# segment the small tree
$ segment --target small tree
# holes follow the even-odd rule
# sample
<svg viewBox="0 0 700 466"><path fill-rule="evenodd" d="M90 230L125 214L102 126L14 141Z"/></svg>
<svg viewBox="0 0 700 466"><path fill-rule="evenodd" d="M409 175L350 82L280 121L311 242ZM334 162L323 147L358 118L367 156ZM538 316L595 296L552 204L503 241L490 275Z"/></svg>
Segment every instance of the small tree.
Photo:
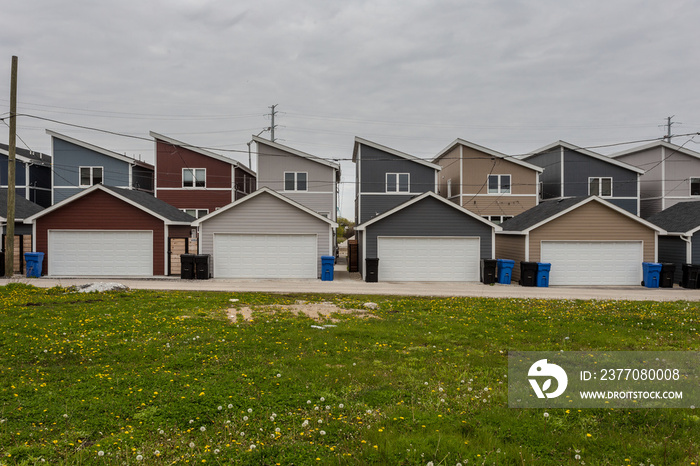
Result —
<svg viewBox="0 0 700 466"><path fill-rule="evenodd" d="M337 232L337 240L339 243L344 241L354 236L354 229L355 223L343 217L339 217L337 222L339 226L338 225Z"/></svg>

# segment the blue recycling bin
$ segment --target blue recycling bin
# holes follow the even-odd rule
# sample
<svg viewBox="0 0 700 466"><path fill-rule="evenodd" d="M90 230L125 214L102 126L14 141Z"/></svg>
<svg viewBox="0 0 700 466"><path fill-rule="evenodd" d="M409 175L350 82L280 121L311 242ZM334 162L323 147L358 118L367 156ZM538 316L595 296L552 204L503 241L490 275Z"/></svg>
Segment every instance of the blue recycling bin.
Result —
<svg viewBox="0 0 700 466"><path fill-rule="evenodd" d="M42 265L44 257L44 252L28 252L24 254L26 263L26 278L37 278L41 277L42 273Z"/></svg>
<svg viewBox="0 0 700 466"><path fill-rule="evenodd" d="M514 267L514 260L502 259L497 259L497 269L498 283L503 284L510 284L511 282L512 271Z"/></svg>
<svg viewBox="0 0 700 466"><path fill-rule="evenodd" d="M321 280L324 281L333 281L334 275L334 270L335 256L321 256L322 267Z"/></svg>
<svg viewBox="0 0 700 466"><path fill-rule="evenodd" d="M537 266L536 287L548 287L549 281L549 275L551 268L551 263L538 263Z"/></svg>
<svg viewBox="0 0 700 466"><path fill-rule="evenodd" d="M662 267L662 263L658 263L642 262L643 270L643 277L642 286L649 288L659 288L660 284L660 276Z"/></svg>

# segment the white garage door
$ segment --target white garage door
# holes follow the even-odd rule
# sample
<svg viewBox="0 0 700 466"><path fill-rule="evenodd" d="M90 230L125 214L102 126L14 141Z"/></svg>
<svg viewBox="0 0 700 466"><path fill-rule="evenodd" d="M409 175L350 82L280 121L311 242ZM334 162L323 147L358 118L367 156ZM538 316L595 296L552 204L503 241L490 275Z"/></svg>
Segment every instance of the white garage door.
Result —
<svg viewBox="0 0 700 466"><path fill-rule="evenodd" d="M550 285L640 285L642 277L643 245L641 241L543 241L541 245L541 262L551 262Z"/></svg>
<svg viewBox="0 0 700 466"><path fill-rule="evenodd" d="M252 235L215 233L214 238L213 258L214 266L214 277L219 278L318 278L317 267L319 259L317 249L317 240L316 235L282 235L270 234Z"/></svg>
<svg viewBox="0 0 700 466"><path fill-rule="evenodd" d="M59 276L148 276L153 275L153 231L105 231L65 230L53 230L48 232L48 274Z"/></svg>
<svg viewBox="0 0 700 466"><path fill-rule="evenodd" d="M379 237L377 247L379 261L378 280L386 281L479 281L480 268L480 238L451 237Z"/></svg>

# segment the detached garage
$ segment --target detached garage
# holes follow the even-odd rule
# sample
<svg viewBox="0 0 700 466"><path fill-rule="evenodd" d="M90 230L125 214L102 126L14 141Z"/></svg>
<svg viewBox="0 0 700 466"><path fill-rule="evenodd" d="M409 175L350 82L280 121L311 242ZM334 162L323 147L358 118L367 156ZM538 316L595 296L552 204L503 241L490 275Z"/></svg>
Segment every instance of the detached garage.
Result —
<svg viewBox="0 0 700 466"><path fill-rule="evenodd" d="M516 260L512 276L514 280L519 280L520 270L518 262L522 261L551 263L550 285L640 285L642 278L642 262L657 262L658 233L666 233L662 229L596 196L547 201L503 223L503 231L497 235L496 254L498 258Z"/></svg>
<svg viewBox="0 0 700 466"><path fill-rule="evenodd" d="M321 255L334 255L333 230L338 224L269 188L263 188L196 221L200 234L200 254L212 254L212 275L216 278L281 278L318 279L321 273Z"/></svg>
<svg viewBox="0 0 700 466"><path fill-rule="evenodd" d="M168 269L168 237L189 237L194 218L145 192L136 191L99 185L95 185L75 195L26 219L24 223L32 223L35 232L33 250L45 253L43 270L50 276L143 276L164 275Z"/></svg>
<svg viewBox="0 0 700 466"><path fill-rule="evenodd" d="M477 215L431 192L427 192L355 228L358 236L363 276L366 276L366 259L378 259L378 281L433 281L476 282L480 280L480 259L492 259L494 254L494 233L499 227Z"/></svg>

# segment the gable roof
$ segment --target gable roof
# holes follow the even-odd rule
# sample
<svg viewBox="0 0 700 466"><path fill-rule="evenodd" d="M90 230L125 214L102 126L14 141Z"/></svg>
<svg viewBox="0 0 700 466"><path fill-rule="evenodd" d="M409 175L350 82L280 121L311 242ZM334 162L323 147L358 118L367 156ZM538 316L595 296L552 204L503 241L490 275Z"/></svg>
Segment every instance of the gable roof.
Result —
<svg viewBox="0 0 700 466"><path fill-rule="evenodd" d="M257 174L254 171L240 162L236 160L193 145L188 144L178 140L150 131L149 135L155 139L176 146L182 147L198 154L224 162L239 168L254 176Z"/></svg>
<svg viewBox="0 0 700 466"><path fill-rule="evenodd" d="M50 166L51 160L51 156L49 155L22 148L16 147L15 150L15 158L25 163L46 166ZM3 154L9 157L9 144L0 143L0 154Z"/></svg>
<svg viewBox="0 0 700 466"><path fill-rule="evenodd" d="M433 160L434 163L449 152L456 146L461 145L465 146L477 151L482 152L491 156L509 161L526 168L534 170L541 173L545 170L543 168L512 156L507 155L485 147L458 138L439 153Z"/></svg>
<svg viewBox="0 0 700 466"><path fill-rule="evenodd" d="M253 135L252 140L259 144L263 144L288 153L332 168L336 170L340 170L340 165L332 161L309 154L265 139Z"/></svg>
<svg viewBox="0 0 700 466"><path fill-rule="evenodd" d="M44 208L20 196L15 196L15 220L19 221L29 217L43 210ZM7 220L7 206L8 188L0 188L0 220L5 221Z"/></svg>
<svg viewBox="0 0 700 466"><path fill-rule="evenodd" d="M636 172L640 174L644 174L645 170L615 159L574 145L564 141L559 140L534 151L522 158L522 160L526 160L557 147L562 147L593 158Z"/></svg>
<svg viewBox="0 0 700 466"><path fill-rule="evenodd" d="M383 151L401 158L427 166L438 171L442 169L441 166L431 162L399 151L373 142L359 137L355 137L355 140L353 152L352 161L356 163L359 146L361 144Z"/></svg>
<svg viewBox="0 0 700 466"><path fill-rule="evenodd" d="M615 158L651 149L657 147L664 147L670 149L675 152L681 153L692 157L700 159L700 153L674 144L668 142L663 140L658 140L645 145L636 147L615 153L610 155L611 158Z"/></svg>
<svg viewBox="0 0 700 466"><path fill-rule="evenodd" d="M263 194L268 194L314 217L327 223L334 228L338 226L337 223L298 203L266 187L264 187L254 192L223 207L214 211L203 217L201 217L192 223L193 226L199 226L200 224L235 207L249 201L254 198Z"/></svg>
<svg viewBox="0 0 700 466"><path fill-rule="evenodd" d="M691 235L700 229L700 201L684 201L676 204L668 208L649 217L648 221L664 229L668 232L679 233L685 235Z"/></svg>
<svg viewBox="0 0 700 466"><path fill-rule="evenodd" d="M633 220L657 231L661 233L666 233L663 229L654 224L642 219L615 205L596 196L589 196L585 197L578 197L544 201L532 208L502 223L503 232L510 232L527 233L582 206L591 202L597 202Z"/></svg>
<svg viewBox="0 0 700 466"><path fill-rule="evenodd" d="M463 214L467 215L491 227L496 231L501 231L501 227L485 219L473 212L430 191L428 191L407 201L392 209L381 214L362 224L355 227L355 231L362 231L366 229L366 227L380 221L389 216L429 197L441 202Z"/></svg>
<svg viewBox="0 0 700 466"><path fill-rule="evenodd" d="M101 154L133 165L136 165L153 170L154 166L145 162L120 154L98 146L64 135L48 129L45 130L47 134L53 137Z"/></svg>
<svg viewBox="0 0 700 466"><path fill-rule="evenodd" d="M93 192L99 190L111 195L133 206L158 218L170 225L189 225L196 219L191 216L171 205L145 192L107 186L100 184L96 184L72 196L25 219L23 223L32 223L34 220L61 208L66 205L71 203L76 200Z"/></svg>

